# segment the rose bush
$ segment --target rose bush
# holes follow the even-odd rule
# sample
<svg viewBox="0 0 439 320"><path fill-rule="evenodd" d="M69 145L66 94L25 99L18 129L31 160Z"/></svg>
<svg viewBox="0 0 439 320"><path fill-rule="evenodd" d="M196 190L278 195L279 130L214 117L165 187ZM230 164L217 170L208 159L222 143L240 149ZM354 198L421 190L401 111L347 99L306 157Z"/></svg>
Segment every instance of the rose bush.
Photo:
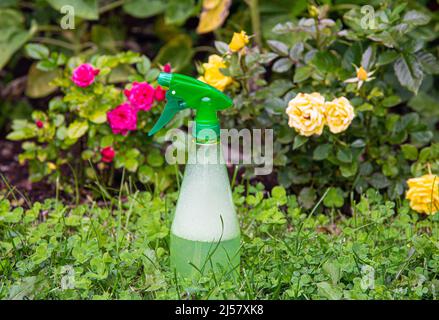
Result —
<svg viewBox="0 0 439 320"><path fill-rule="evenodd" d="M161 111L158 106L163 103L165 90L154 83L160 69L152 67L148 58L134 53L128 52L115 55L100 55L91 57L92 63L85 63L75 57L68 60L57 78L52 81L62 90L63 94L52 99L46 112L35 110L32 114L34 121L18 120L13 123L13 130L7 137L12 140L31 140L23 144L23 152L19 157L20 162L29 164L30 176L31 181L37 181L48 175L52 179L61 179L63 190L72 192L69 175L62 174L67 170L73 170L73 176L81 182L95 179L97 171L104 184L111 184L114 174L113 169L124 169L129 173L134 173L136 179L143 183L152 183L160 190L165 190L172 182L175 171L163 166L164 162L160 147L155 147L152 139L147 137L147 133L157 119ZM128 81L116 85L110 81L116 69L125 66L128 73Z"/></svg>

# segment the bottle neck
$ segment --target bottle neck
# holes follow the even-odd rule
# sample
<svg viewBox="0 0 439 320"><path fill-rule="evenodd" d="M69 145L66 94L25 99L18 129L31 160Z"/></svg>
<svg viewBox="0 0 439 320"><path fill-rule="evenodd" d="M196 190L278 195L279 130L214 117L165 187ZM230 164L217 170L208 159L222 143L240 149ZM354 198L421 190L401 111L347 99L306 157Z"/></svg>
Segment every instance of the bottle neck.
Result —
<svg viewBox="0 0 439 320"><path fill-rule="evenodd" d="M220 128L219 123L213 124L212 123L206 124L201 123L203 122L195 121L192 129L192 133L194 137L197 144L215 144L219 143L220 139Z"/></svg>

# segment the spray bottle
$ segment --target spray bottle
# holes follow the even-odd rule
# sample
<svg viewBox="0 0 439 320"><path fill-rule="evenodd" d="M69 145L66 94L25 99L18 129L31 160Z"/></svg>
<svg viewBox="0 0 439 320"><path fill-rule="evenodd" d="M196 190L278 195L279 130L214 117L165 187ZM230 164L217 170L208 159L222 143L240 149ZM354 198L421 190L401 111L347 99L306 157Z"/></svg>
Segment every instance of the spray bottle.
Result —
<svg viewBox="0 0 439 320"><path fill-rule="evenodd" d="M175 213L171 227L170 250L171 267L178 275L188 278L195 278L201 275L205 275L209 270L227 276L235 277L238 273L240 259L240 234L239 225L232 198L230 184L221 149L220 138L220 128L217 112L232 106L232 100L220 91L205 83L184 75L161 72L158 78L158 83L162 86L170 88L166 94L167 103L159 119L148 135L152 135L165 126L179 111L190 108L196 111L195 121L192 132L194 138L196 152L190 152L181 186Z"/></svg>

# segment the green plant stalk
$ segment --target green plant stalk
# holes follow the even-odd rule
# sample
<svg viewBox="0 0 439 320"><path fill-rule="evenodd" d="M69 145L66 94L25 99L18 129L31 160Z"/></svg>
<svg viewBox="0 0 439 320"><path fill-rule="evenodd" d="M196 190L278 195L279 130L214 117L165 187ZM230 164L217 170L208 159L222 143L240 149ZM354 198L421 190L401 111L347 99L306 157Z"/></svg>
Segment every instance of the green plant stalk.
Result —
<svg viewBox="0 0 439 320"><path fill-rule="evenodd" d="M258 47L262 47L261 27L260 16L258 0L248 0L247 3L250 9L250 11L252 27L253 34L255 35L255 40Z"/></svg>

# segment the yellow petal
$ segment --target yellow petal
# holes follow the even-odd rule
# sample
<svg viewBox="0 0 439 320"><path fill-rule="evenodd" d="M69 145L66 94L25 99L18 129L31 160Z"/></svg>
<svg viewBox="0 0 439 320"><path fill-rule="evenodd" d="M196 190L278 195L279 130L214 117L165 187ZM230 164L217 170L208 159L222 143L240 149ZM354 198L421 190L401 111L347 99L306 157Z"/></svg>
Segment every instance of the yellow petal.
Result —
<svg viewBox="0 0 439 320"><path fill-rule="evenodd" d="M368 76L368 74L366 70L361 66L357 71L357 78L362 81L363 81L367 80Z"/></svg>
<svg viewBox="0 0 439 320"><path fill-rule="evenodd" d="M211 10L217 7L221 2L221 0L204 0L202 6L203 8L207 10Z"/></svg>
<svg viewBox="0 0 439 320"><path fill-rule="evenodd" d="M231 41L229 45L229 47L232 52L236 52L242 49L249 41L249 39L245 31L241 31L240 33L234 33Z"/></svg>
<svg viewBox="0 0 439 320"><path fill-rule="evenodd" d="M204 75L199 78L199 80L204 82L216 88L221 91L222 91L229 85L233 82L232 78L223 74L220 69L227 67L224 61L221 56L215 55L210 55L208 61L208 62L203 64L204 71Z"/></svg>
<svg viewBox="0 0 439 320"><path fill-rule="evenodd" d="M200 18L199 23L196 30L198 34L207 33L213 31L220 27L223 24L229 13L229 8L231 4L231 0L220 0L218 5L210 9L203 8ZM208 8L210 8L212 1L208 1ZM204 1L203 4L204 7Z"/></svg>

